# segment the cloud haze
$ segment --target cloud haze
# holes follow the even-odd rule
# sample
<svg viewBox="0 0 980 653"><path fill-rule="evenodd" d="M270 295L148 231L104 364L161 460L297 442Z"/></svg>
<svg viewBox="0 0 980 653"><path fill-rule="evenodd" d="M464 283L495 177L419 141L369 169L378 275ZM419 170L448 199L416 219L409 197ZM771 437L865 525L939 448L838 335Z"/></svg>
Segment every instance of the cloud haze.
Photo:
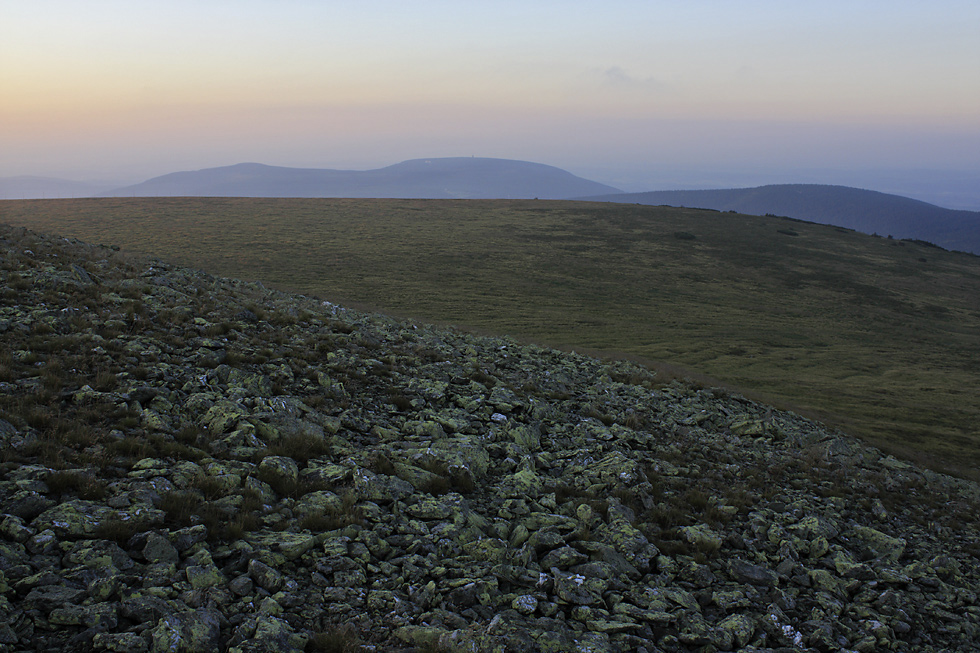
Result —
<svg viewBox="0 0 980 653"><path fill-rule="evenodd" d="M728 171L806 169L940 169L980 171L980 5L974 2L860 2L789 3L773 1L617 2L395 2L341 3L226 1L143 3L98 1L83 3L38 0L30 3L0 3L0 176L31 174L84 178L142 178L167 172L252 161L278 165L365 169L420 156L483 156L526 159L556 165L615 185L625 174L635 188L671 169Z"/></svg>

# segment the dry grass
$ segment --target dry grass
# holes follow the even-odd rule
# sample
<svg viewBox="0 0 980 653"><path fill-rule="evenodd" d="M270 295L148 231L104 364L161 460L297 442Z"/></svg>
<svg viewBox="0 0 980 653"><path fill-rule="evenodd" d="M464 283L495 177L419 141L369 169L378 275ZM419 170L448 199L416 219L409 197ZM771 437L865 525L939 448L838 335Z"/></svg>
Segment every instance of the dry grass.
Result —
<svg viewBox="0 0 980 653"><path fill-rule="evenodd" d="M260 279L270 285L356 306L380 307L393 313L592 352L612 352L659 365L658 381L702 375L706 386L722 382L744 394L836 424L888 451L966 476L980 470L980 396L970 390L980 385L980 350L974 328L980 316L980 258L908 242L870 237L832 227L777 218L658 207L567 202L156 198L4 202L5 221L149 253L176 252L175 261L224 275ZM272 324L299 323L304 316L263 315ZM132 328L139 328L139 308L134 299ZM228 328L218 321L215 334ZM477 380L493 383L488 373Z"/></svg>

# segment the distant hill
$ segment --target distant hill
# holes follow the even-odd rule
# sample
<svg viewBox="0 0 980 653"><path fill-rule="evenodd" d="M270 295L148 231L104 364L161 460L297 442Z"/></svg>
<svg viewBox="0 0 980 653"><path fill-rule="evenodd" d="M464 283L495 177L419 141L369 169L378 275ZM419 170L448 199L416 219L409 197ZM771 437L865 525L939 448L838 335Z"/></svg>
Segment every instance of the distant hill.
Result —
<svg viewBox="0 0 980 653"><path fill-rule="evenodd" d="M102 194L109 197L201 196L224 197L337 197L360 198L505 199L562 199L589 194L619 192L616 188L578 177L557 167L523 161L475 157L417 159L374 170L361 171L280 167L252 163L169 174Z"/></svg>
<svg viewBox="0 0 980 653"><path fill-rule="evenodd" d="M947 209L905 197L843 186L795 184L791 185L770 185L753 188L708 190L658 191L609 195L584 198L588 200L712 209L754 215L772 214L845 227L870 234L928 241L944 248L980 254L980 212Z"/></svg>
<svg viewBox="0 0 980 653"><path fill-rule="evenodd" d="M40 199L90 197L94 196L105 191L110 185L37 176L15 176L13 177L0 177L0 199Z"/></svg>

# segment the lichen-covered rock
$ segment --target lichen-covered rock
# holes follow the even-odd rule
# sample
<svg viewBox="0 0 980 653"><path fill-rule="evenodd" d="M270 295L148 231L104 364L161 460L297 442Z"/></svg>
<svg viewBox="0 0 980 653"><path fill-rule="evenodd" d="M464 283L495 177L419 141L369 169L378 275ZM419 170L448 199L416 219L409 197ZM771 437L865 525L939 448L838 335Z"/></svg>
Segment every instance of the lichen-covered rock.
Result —
<svg viewBox="0 0 980 653"><path fill-rule="evenodd" d="M180 557L177 549L173 546L168 538L158 533L153 532L148 535L141 552L145 560L151 563L175 563L179 561Z"/></svg>
<svg viewBox="0 0 980 653"><path fill-rule="evenodd" d="M31 527L39 531L50 529L59 537L78 537L95 535L99 529L117 517L116 511L100 503L78 499L73 499L49 508L31 522Z"/></svg>
<svg viewBox="0 0 980 653"><path fill-rule="evenodd" d="M732 614L720 621L709 635L714 645L721 651L733 651L740 650L751 641L756 629L755 619L745 614Z"/></svg>
<svg viewBox="0 0 980 653"><path fill-rule="evenodd" d="M580 605L594 605L602 602L602 595L609 583L600 578L588 577L578 574L562 572L554 568L552 572L554 579L554 591L559 600L569 604Z"/></svg>
<svg viewBox="0 0 980 653"><path fill-rule="evenodd" d="M779 580L778 574L760 565L753 564L739 559L734 559L729 562L728 569L734 580L740 583L767 586L774 586L778 584Z"/></svg>
<svg viewBox="0 0 980 653"><path fill-rule="evenodd" d="M212 609L201 609L193 611L183 612L163 617L151 631L152 642L149 648L150 653L207 653L218 650L220 634L220 614Z"/></svg>
<svg viewBox="0 0 980 653"><path fill-rule="evenodd" d="M853 535L857 538L871 551L874 556L881 558L888 562L895 563L901 558L906 546L906 541L901 538L892 537L873 528L855 524L852 528Z"/></svg>
<svg viewBox="0 0 980 653"><path fill-rule="evenodd" d="M275 593L282 588L285 583L285 579L280 572L266 564L258 560L251 560L248 564L248 571L255 584L269 592Z"/></svg>
<svg viewBox="0 0 980 653"><path fill-rule="evenodd" d="M23 543L36 534L35 530L26 526L23 519L15 515L7 515L0 523L0 535L9 540L16 542Z"/></svg>
<svg viewBox="0 0 980 653"><path fill-rule="evenodd" d="M622 452L613 451L588 466L588 473L600 482L616 485L632 486L638 483L644 475L637 462L626 457Z"/></svg>
<svg viewBox="0 0 980 653"><path fill-rule="evenodd" d="M148 649L148 645L146 639L137 633L120 633L98 632L93 636L93 646L98 650L103 650L115 653L145 653Z"/></svg>
<svg viewBox="0 0 980 653"><path fill-rule="evenodd" d="M302 653L307 650L308 636L297 632L282 618L263 614L256 617L253 624L249 623L245 632L249 632L247 639L237 646L233 646L228 649L230 653L265 653L273 651L287 653Z"/></svg>
<svg viewBox="0 0 980 653"><path fill-rule="evenodd" d="M389 503L406 498L414 492L414 487L409 483L399 478L382 474L377 474L365 469L361 469L353 474L353 486L355 491L362 500L378 503Z"/></svg>
<svg viewBox="0 0 980 653"><path fill-rule="evenodd" d="M236 424L248 414L239 404L229 400L221 400L214 404L201 418L202 425L206 427L211 434L215 436L231 431Z"/></svg>
<svg viewBox="0 0 980 653"><path fill-rule="evenodd" d="M804 418L722 391L676 382L661 384L644 368L372 315L242 282L0 226L0 409L0 505L0 650L212 651L299 651L335 647L381 650L409 646L480 653L503 651L565 651L963 650L980 637L980 540L977 536L980 485L915 467Z"/></svg>
<svg viewBox="0 0 980 653"><path fill-rule="evenodd" d="M679 530L683 539L689 543L696 549L705 552L712 551L716 551L722 546L722 539L719 534L703 524L697 524L697 525L681 527Z"/></svg>
<svg viewBox="0 0 980 653"><path fill-rule="evenodd" d="M299 474L299 467L295 460L284 456L267 456L262 459L257 468L257 474L271 483L294 484L297 482Z"/></svg>

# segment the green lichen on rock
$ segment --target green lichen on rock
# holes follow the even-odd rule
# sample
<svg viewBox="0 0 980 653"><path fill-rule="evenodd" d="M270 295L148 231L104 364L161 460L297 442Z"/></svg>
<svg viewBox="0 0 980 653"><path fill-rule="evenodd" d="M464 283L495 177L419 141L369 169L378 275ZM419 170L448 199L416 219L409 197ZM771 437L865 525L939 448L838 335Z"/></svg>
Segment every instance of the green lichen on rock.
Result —
<svg viewBox="0 0 980 653"><path fill-rule="evenodd" d="M208 651L304 651L331 646L378 651L408 646L471 652L538 651L949 650L980 639L978 486L920 469L818 424L732 394L675 382L660 385L646 368L348 310L328 303L30 232L0 228L0 439L5 457L0 464L0 650Z"/></svg>

